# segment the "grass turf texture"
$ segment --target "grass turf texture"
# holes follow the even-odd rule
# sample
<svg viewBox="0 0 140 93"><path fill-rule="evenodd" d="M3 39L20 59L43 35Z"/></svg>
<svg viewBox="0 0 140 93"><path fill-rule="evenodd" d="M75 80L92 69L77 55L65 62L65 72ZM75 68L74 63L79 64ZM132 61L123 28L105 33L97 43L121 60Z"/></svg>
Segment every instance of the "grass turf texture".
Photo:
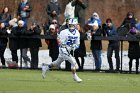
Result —
<svg viewBox="0 0 140 93"><path fill-rule="evenodd" d="M59 71L50 71L45 79L42 79L41 74L41 70L14 70L4 69L0 69L0 93L139 93L140 91L140 76L135 74L127 74L109 73L103 73L85 72L78 72L79 77L83 79L83 82L79 83L77 83L74 81L73 81L71 72Z"/></svg>

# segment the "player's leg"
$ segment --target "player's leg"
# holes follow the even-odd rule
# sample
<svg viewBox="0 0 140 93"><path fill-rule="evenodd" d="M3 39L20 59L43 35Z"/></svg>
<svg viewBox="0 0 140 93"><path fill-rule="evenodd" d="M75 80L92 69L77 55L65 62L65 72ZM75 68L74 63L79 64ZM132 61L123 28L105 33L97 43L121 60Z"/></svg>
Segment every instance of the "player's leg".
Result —
<svg viewBox="0 0 140 93"><path fill-rule="evenodd" d="M132 63L133 59L130 58L129 61L130 59L129 64L129 73L131 73L132 67Z"/></svg>
<svg viewBox="0 0 140 93"><path fill-rule="evenodd" d="M112 61L113 49L111 46L108 46L107 53L107 57L109 65L109 71L111 71L112 73L113 69L113 62Z"/></svg>
<svg viewBox="0 0 140 93"><path fill-rule="evenodd" d="M138 74L138 70L139 64L139 58L137 58L136 61L136 74Z"/></svg>
<svg viewBox="0 0 140 93"><path fill-rule="evenodd" d="M81 82L83 80L81 79L80 79L76 73L76 62L74 58L70 56L66 56L67 60L71 63L71 70L73 75L73 79L77 82Z"/></svg>
<svg viewBox="0 0 140 93"><path fill-rule="evenodd" d="M58 67L61 63L62 62L65 60L60 56L59 56L56 61L55 61L48 65L43 63L42 66L42 77L45 78L46 76L46 74L49 70L50 69L54 67Z"/></svg>
<svg viewBox="0 0 140 93"><path fill-rule="evenodd" d="M79 68L79 72L81 69L81 65L79 60L78 57L75 57L75 59L78 65Z"/></svg>

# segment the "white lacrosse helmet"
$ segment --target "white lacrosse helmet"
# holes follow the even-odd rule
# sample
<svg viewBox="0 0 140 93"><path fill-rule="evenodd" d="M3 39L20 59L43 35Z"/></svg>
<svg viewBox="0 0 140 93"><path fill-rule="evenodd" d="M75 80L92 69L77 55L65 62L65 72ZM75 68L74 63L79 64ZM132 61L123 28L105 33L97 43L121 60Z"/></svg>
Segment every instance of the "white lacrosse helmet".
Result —
<svg viewBox="0 0 140 93"><path fill-rule="evenodd" d="M78 23L78 19L76 18L70 18L69 20L69 24L72 25L77 25Z"/></svg>
<svg viewBox="0 0 140 93"><path fill-rule="evenodd" d="M76 26L78 23L78 22L77 18L73 18L69 19L69 29L72 33L74 30L75 32Z"/></svg>

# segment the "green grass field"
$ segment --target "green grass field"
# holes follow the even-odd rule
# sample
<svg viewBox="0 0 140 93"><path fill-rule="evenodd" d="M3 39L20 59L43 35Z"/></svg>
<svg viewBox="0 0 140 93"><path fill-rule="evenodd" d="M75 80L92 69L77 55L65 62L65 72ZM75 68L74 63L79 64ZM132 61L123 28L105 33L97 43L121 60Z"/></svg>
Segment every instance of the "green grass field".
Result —
<svg viewBox="0 0 140 93"><path fill-rule="evenodd" d="M79 77L83 79L83 82L79 83L77 83L74 81L73 81L71 72L59 71L50 71L47 76L46 79L42 79L41 74L41 70L16 70L4 69L0 69L0 93L140 93L140 75L132 74L128 74L110 73L104 73L86 72L78 72Z"/></svg>

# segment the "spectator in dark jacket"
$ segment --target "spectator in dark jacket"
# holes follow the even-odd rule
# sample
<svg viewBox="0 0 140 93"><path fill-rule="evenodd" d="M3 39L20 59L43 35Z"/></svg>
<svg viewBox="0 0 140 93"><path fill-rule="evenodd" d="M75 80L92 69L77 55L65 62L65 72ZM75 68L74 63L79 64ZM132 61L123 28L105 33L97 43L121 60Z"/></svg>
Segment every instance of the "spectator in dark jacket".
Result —
<svg viewBox="0 0 140 93"><path fill-rule="evenodd" d="M139 53L140 53L139 49L140 51L139 46L139 42L137 41L129 41L128 55L129 59L129 71L131 74L132 64L133 59L136 59L136 73L138 73L139 61ZM123 26L127 28L129 32L129 35L127 36L132 35L130 36L135 36L135 35L137 32L135 27L136 25L136 19L133 13L132 12L128 12L126 17L123 22L122 25Z"/></svg>
<svg viewBox="0 0 140 93"><path fill-rule="evenodd" d="M27 1L29 0L21 0L21 2L19 3L17 12L18 18L24 21L24 26L26 26L27 28L28 24L28 20L30 16L31 8L31 6L29 2ZM25 66L25 68L28 68L28 63L26 62L30 62L30 58L27 56L28 48L24 48L23 50L22 48L22 56L24 60Z"/></svg>
<svg viewBox="0 0 140 93"><path fill-rule="evenodd" d="M46 38L47 37L51 39L47 39L45 40L48 46L49 51L49 55L52 59L52 61L55 61L58 57L59 52L59 48L57 40L57 32L55 26L56 25L51 24L49 28L49 29L45 34Z"/></svg>
<svg viewBox="0 0 140 93"><path fill-rule="evenodd" d="M9 13L9 8L7 7L5 7L0 15L0 23L4 23L6 27L7 26L9 25L9 21L11 20L11 15Z"/></svg>
<svg viewBox="0 0 140 93"><path fill-rule="evenodd" d="M0 60L1 58L2 67L5 67L5 61L4 54L7 44L8 40L7 37L0 37ZM6 35L7 34L7 30L5 24L6 23L1 23L0 26L0 36L2 35Z"/></svg>
<svg viewBox="0 0 140 93"><path fill-rule="evenodd" d="M28 26L28 18L30 17L31 7L30 2L29 4L28 0L21 0L21 1L18 6L17 15L19 19L24 21L24 25L27 26Z"/></svg>
<svg viewBox="0 0 140 93"><path fill-rule="evenodd" d="M72 6L75 6L75 17L79 18L78 19L78 24L79 22L82 28L83 28L85 24L85 10L87 7L87 0L75 0L72 2Z"/></svg>
<svg viewBox="0 0 140 93"><path fill-rule="evenodd" d="M83 71L83 69L85 61L84 57L86 56L86 48L85 44L86 34L85 34L80 26L80 24L78 24L77 27L77 29L80 33L80 44L79 48L74 51L74 56L78 65L79 69L79 71ZM79 56L81 58L81 62L80 63Z"/></svg>
<svg viewBox="0 0 140 93"><path fill-rule="evenodd" d="M126 27L128 30L129 32L130 26L132 27L136 27L135 26L137 22L136 21L136 19L133 13L132 12L128 12L126 16L126 17L121 25L122 27Z"/></svg>
<svg viewBox="0 0 140 93"><path fill-rule="evenodd" d="M39 38L30 38L29 41L29 45L31 56L31 69L37 69L38 67L38 65L39 61L38 63L39 59L38 55L39 49L39 47L42 47L41 39ZM41 31L40 26L35 22L33 23L32 24L30 28L27 32L26 34L33 36L34 35L40 35Z"/></svg>
<svg viewBox="0 0 140 93"><path fill-rule="evenodd" d="M62 24L62 25L59 30L59 32L63 30L68 28L69 26L69 18L67 18L64 23L66 24Z"/></svg>
<svg viewBox="0 0 140 93"><path fill-rule="evenodd" d="M49 4L47 5L47 9L46 9L48 16L48 25L51 25L52 20L55 19L59 22L59 16L61 12L60 4L59 4L57 0L51 0Z"/></svg>
<svg viewBox="0 0 140 93"><path fill-rule="evenodd" d="M128 55L129 59L129 73L131 73L132 69L132 62L134 58L136 61L136 74L138 74L139 62L140 54L140 50L139 41L129 41ZM130 34L134 36L138 33L135 28L131 29L130 30Z"/></svg>
<svg viewBox="0 0 140 93"><path fill-rule="evenodd" d="M20 20L18 22L18 26L13 27L11 33L12 36L13 36L15 37L11 37L9 39L9 47L11 51L12 55L12 61L16 61L14 62L18 63L18 59L17 52L18 49L28 48L28 43L27 39L23 38L20 38L21 35L25 35L26 30L27 32L27 27L24 26L24 21Z"/></svg>
<svg viewBox="0 0 140 93"><path fill-rule="evenodd" d="M91 42L91 48L92 52L95 62L95 68L96 66L95 71L100 71L101 67L102 59L101 61L101 56L102 44L101 40L94 40L94 36L101 36L101 29L98 25L98 23L96 20L93 24L93 30L91 30L92 39Z"/></svg>
<svg viewBox="0 0 140 93"><path fill-rule="evenodd" d="M107 57L109 65L109 70L112 71L113 71L113 64L112 59L113 51L115 51L116 65L116 71L119 71L120 66L120 62L119 51L120 44L118 40L109 40L108 48L107 53ZM114 25L112 21L112 19L108 18L106 21L106 28L105 32L108 37L113 37L118 35L117 32L117 30Z"/></svg>

